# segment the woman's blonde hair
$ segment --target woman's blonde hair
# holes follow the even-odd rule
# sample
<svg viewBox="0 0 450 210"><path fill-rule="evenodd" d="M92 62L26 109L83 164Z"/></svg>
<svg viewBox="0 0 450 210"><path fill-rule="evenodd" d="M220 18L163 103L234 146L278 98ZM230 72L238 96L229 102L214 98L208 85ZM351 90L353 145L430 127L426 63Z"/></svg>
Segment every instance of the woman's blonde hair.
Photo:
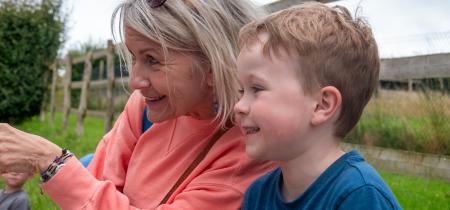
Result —
<svg viewBox="0 0 450 210"><path fill-rule="evenodd" d="M156 8L151 8L145 0L127 0L118 6L115 10L112 17L112 29L114 29L114 22L117 15L119 15L120 42L124 43L124 28L125 24L152 40L162 45L165 55L167 55L167 48L194 53L194 65L198 67L205 64L210 65L213 75L215 94L219 107L219 113L214 120L220 120L219 125L224 129L226 121L230 118L234 123L234 105L238 102L239 98L236 66L236 62L239 52L238 40L240 28L250 22L257 20L265 15L265 11L248 0L167 0L164 5ZM124 49L117 49L131 72L131 56L125 45L121 45ZM204 81L206 81L206 72L201 72ZM113 30L114 40L118 43L115 35Z"/></svg>

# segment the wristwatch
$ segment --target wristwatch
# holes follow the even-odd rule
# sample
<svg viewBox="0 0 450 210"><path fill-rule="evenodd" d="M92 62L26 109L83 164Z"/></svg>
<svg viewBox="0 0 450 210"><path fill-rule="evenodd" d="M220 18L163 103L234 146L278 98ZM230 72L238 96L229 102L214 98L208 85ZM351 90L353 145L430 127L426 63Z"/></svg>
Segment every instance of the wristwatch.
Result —
<svg viewBox="0 0 450 210"><path fill-rule="evenodd" d="M56 175L56 173L58 173L61 169L62 167L66 165L67 164L62 164L60 165L59 165L56 167L54 175Z"/></svg>

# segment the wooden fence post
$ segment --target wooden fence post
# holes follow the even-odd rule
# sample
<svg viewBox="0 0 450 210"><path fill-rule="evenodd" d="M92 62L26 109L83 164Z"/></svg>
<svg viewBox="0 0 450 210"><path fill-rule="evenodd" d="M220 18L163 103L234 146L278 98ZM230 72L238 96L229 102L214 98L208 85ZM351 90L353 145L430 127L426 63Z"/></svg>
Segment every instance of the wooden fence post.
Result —
<svg viewBox="0 0 450 210"><path fill-rule="evenodd" d="M110 131L112 127L112 123L114 112L113 107L114 109L114 95L113 97L114 91L114 47L112 41L113 40L108 40L107 51L107 101L106 108L105 129L105 134L109 132Z"/></svg>
<svg viewBox="0 0 450 210"><path fill-rule="evenodd" d="M374 90L373 96L376 98L378 98L380 93L381 87L381 83L382 82L378 81L376 86Z"/></svg>
<svg viewBox="0 0 450 210"><path fill-rule="evenodd" d="M68 121L71 105L71 85L72 57L69 53L66 58L66 70L64 84L64 98L63 117L63 121L62 130L66 132L68 125Z"/></svg>
<svg viewBox="0 0 450 210"><path fill-rule="evenodd" d="M102 103L102 95L101 91L102 93L102 88L97 88L97 110L100 110L102 106L101 107ZM104 61L102 60L100 61L99 72L99 79L97 80L101 80L103 79L104 65Z"/></svg>
<svg viewBox="0 0 450 210"><path fill-rule="evenodd" d="M83 128L84 120L86 114L87 108L87 100L90 82L92 74L92 61L91 63L92 57L92 52L88 52L86 56L83 75L83 84L82 84L80 100L78 111L77 126L76 132L77 136L82 136L83 132Z"/></svg>
<svg viewBox="0 0 450 210"><path fill-rule="evenodd" d="M43 100L41 105L40 116L40 120L42 123L45 119L45 108L47 104L47 100L48 94L47 95L48 89L48 82L49 70L46 70L44 74L44 78L43 85L44 86L43 91L44 91L43 96Z"/></svg>
<svg viewBox="0 0 450 210"><path fill-rule="evenodd" d="M51 90L51 96L50 113L50 118L49 122L50 126L54 126L54 121L55 103L56 93L57 81L57 77L58 61L59 60L55 59L53 65L52 85Z"/></svg>
<svg viewBox="0 0 450 210"><path fill-rule="evenodd" d="M439 87L441 91L443 91L445 86L444 87L444 82L442 77L440 78L438 78L439 83L440 87Z"/></svg>
<svg viewBox="0 0 450 210"><path fill-rule="evenodd" d="M414 80L410 79L408 81L408 92L412 92L413 90L413 81Z"/></svg>

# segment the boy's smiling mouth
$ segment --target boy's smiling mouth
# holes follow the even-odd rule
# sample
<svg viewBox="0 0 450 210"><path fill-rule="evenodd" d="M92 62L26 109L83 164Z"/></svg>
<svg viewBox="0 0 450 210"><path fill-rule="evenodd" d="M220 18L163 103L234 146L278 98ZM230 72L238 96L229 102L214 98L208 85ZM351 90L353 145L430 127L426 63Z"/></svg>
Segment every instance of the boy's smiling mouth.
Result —
<svg viewBox="0 0 450 210"><path fill-rule="evenodd" d="M244 129L246 130L246 133L243 134L252 134L257 132L261 129L258 127L254 127L252 128L248 128Z"/></svg>

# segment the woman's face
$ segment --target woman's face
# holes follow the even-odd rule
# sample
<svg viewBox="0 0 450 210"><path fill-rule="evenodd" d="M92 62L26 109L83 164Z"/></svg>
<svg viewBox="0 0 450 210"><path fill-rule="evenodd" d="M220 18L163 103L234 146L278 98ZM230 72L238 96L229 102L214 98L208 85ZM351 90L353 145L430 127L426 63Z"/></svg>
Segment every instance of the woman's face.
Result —
<svg viewBox="0 0 450 210"><path fill-rule="evenodd" d="M212 76L209 66L205 66L201 69L197 69L190 54L170 49L165 57L161 45L147 38L127 25L125 25L125 40L127 47L132 55L132 70L130 74L129 87L140 92L147 105L147 117L152 123L157 123L176 118L183 115L187 115L197 119L209 119L215 116L213 99ZM201 70L206 76L206 82L202 81Z"/></svg>

